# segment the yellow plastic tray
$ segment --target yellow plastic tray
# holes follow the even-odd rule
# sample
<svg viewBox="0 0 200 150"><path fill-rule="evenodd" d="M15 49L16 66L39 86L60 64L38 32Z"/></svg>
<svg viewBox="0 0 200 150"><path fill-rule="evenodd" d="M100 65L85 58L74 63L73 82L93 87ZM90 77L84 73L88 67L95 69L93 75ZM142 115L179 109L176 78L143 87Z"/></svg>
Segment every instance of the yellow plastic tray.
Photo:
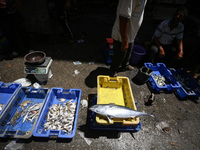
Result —
<svg viewBox="0 0 200 150"><path fill-rule="evenodd" d="M114 104L123 106L128 107L132 109L137 110L133 96L129 80L127 77L115 77L103 76L101 75L97 77L97 104L105 104L114 103ZM109 123L107 117L97 114L96 117L96 122L100 124L107 125L117 123L115 122L122 123L122 125L135 125L139 124L139 117L135 117L134 119L130 118L126 119L122 119L114 118L112 119L112 123Z"/></svg>

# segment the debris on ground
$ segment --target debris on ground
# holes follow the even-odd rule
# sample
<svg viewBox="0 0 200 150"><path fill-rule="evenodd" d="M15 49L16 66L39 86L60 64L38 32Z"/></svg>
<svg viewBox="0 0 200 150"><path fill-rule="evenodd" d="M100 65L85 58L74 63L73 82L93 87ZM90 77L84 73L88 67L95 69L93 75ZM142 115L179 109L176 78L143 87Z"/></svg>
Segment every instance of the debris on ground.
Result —
<svg viewBox="0 0 200 150"><path fill-rule="evenodd" d="M168 133L170 129L169 126L169 124L165 122L161 122L157 124L156 127L159 131L164 131L162 132Z"/></svg>
<svg viewBox="0 0 200 150"><path fill-rule="evenodd" d="M39 83L35 82L33 85L34 88L39 89L41 87Z"/></svg>
<svg viewBox="0 0 200 150"><path fill-rule="evenodd" d="M32 84L30 80L26 78L22 78L15 80L14 83L19 83L23 85L21 86L30 86Z"/></svg>
<svg viewBox="0 0 200 150"><path fill-rule="evenodd" d="M93 62L89 62L89 65L95 64L95 61L91 61Z"/></svg>
<svg viewBox="0 0 200 150"><path fill-rule="evenodd" d="M79 65L83 64L79 61L76 61L72 63L75 65Z"/></svg>
<svg viewBox="0 0 200 150"><path fill-rule="evenodd" d="M176 107L177 108L181 111L185 113L189 113L188 112L177 105L175 105Z"/></svg>
<svg viewBox="0 0 200 150"><path fill-rule="evenodd" d="M174 143L170 143L170 145L174 146L179 147L178 144Z"/></svg>
<svg viewBox="0 0 200 150"><path fill-rule="evenodd" d="M79 133L80 137L82 137L88 145L91 145L92 141L87 138L84 137L84 133L80 132Z"/></svg>
<svg viewBox="0 0 200 150"><path fill-rule="evenodd" d="M166 103L166 99L162 97L161 100L165 103Z"/></svg>
<svg viewBox="0 0 200 150"><path fill-rule="evenodd" d="M77 74L81 73L77 70L75 70L74 73L75 75L79 75Z"/></svg>
<svg viewBox="0 0 200 150"><path fill-rule="evenodd" d="M82 108L84 108L88 107L88 101L84 99L82 101L81 99L81 104Z"/></svg>
<svg viewBox="0 0 200 150"><path fill-rule="evenodd" d="M178 133L181 134L183 133L183 131L179 129L178 128Z"/></svg>
<svg viewBox="0 0 200 150"><path fill-rule="evenodd" d="M166 133L168 133L170 129L169 127L165 127L161 129Z"/></svg>
<svg viewBox="0 0 200 150"><path fill-rule="evenodd" d="M24 143L17 143L16 140L13 140L3 149L8 150L20 150L24 149Z"/></svg>

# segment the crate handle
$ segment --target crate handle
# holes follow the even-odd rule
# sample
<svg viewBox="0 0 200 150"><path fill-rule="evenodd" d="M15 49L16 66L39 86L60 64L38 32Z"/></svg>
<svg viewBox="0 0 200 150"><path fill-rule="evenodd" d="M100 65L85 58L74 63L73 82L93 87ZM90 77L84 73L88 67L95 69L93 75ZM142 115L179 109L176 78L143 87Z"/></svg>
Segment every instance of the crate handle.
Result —
<svg viewBox="0 0 200 150"><path fill-rule="evenodd" d="M9 85L5 83L0 86L3 88L8 88L9 86Z"/></svg>
<svg viewBox="0 0 200 150"><path fill-rule="evenodd" d="M0 86L1 86L5 83L2 82L0 82Z"/></svg>
<svg viewBox="0 0 200 150"><path fill-rule="evenodd" d="M112 82L119 82L120 81L118 77L110 77L109 81Z"/></svg>
<svg viewBox="0 0 200 150"><path fill-rule="evenodd" d="M65 90L65 88L62 93L64 94L64 93L68 94L69 92L69 90Z"/></svg>
<svg viewBox="0 0 200 150"><path fill-rule="evenodd" d="M116 82L118 81L114 79L110 79L110 82Z"/></svg>
<svg viewBox="0 0 200 150"><path fill-rule="evenodd" d="M50 135L53 136L57 136L59 133L58 129L57 131L55 130L51 130Z"/></svg>
<svg viewBox="0 0 200 150"><path fill-rule="evenodd" d="M16 131L12 131L7 130L7 132L4 132L8 134L6 135L12 135L16 134Z"/></svg>
<svg viewBox="0 0 200 150"><path fill-rule="evenodd" d="M38 93L39 89L32 89L30 93Z"/></svg>

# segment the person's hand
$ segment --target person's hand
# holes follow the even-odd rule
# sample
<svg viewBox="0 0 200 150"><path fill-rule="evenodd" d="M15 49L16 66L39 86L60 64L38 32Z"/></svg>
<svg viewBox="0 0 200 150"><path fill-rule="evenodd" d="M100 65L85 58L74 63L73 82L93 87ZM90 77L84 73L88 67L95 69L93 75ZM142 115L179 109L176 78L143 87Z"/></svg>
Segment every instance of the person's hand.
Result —
<svg viewBox="0 0 200 150"><path fill-rule="evenodd" d="M182 51L177 54L177 59L181 59L183 56L183 52Z"/></svg>
<svg viewBox="0 0 200 150"><path fill-rule="evenodd" d="M128 41L123 41L121 46L121 50L124 52L128 49L128 45L129 47Z"/></svg>
<svg viewBox="0 0 200 150"><path fill-rule="evenodd" d="M13 6L14 10L16 11L20 10L21 6L21 0L16 0Z"/></svg>
<svg viewBox="0 0 200 150"><path fill-rule="evenodd" d="M164 56L165 58L165 52L163 48L160 48L159 55L159 57L163 58Z"/></svg>
<svg viewBox="0 0 200 150"><path fill-rule="evenodd" d="M66 0L66 2L64 6L65 9L68 10L70 9L71 5L70 0Z"/></svg>

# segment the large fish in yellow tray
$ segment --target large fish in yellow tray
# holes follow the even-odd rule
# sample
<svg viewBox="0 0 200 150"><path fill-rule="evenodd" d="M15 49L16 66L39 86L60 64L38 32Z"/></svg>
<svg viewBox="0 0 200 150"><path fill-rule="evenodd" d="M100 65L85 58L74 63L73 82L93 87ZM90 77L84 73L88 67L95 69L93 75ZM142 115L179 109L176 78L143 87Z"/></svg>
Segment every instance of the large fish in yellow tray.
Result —
<svg viewBox="0 0 200 150"><path fill-rule="evenodd" d="M144 115L147 115L152 117L155 118L154 115L141 112L134 110L130 108L118 105L116 105L112 103L108 104L100 104L94 105L88 109L96 113L107 117L109 121L110 124L112 122L111 118L133 118Z"/></svg>

